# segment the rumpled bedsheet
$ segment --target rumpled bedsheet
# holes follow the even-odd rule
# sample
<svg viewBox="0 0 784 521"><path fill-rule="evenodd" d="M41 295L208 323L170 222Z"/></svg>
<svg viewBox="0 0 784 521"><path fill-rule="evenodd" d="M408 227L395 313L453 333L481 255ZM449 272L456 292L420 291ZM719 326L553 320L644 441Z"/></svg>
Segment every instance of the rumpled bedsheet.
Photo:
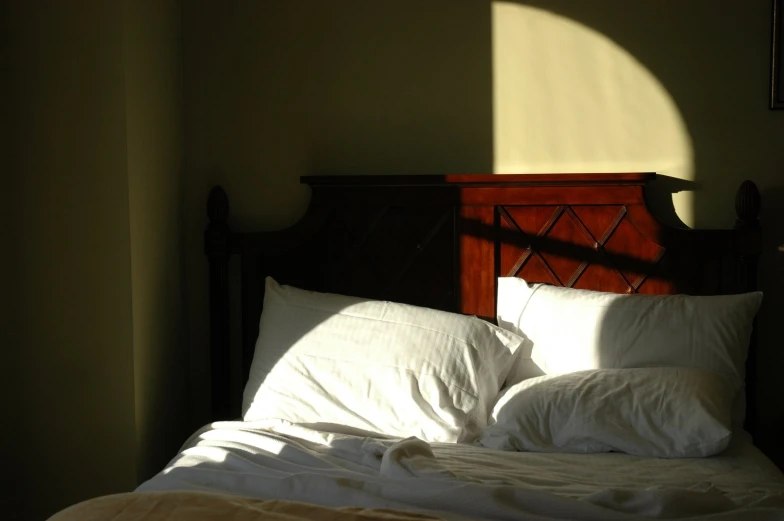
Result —
<svg viewBox="0 0 784 521"><path fill-rule="evenodd" d="M687 460L661 460L618 454L579 455L564 454L506 453L478 447L427 443L416 438L394 439L327 431L321 426L295 425L279 422L218 422L196 432L166 468L138 488L135 497L158 497L157 509L169 516L162 519L207 519L190 504L177 502L183 492L221 494L226 507L215 520L273 519L266 510L255 511L268 501L291 502L315 509L298 511L274 510L275 515L292 515L291 519L360 519L352 516L398 515L397 519L422 519L465 520L522 521L637 521L655 519L707 521L784 521L784 476L741 452L728 451L722 457ZM89 520L108 521L159 519L117 503L93 517L80 517L67 511L53 521ZM149 492L175 495L143 496ZM93 509L89 501L84 508Z"/></svg>

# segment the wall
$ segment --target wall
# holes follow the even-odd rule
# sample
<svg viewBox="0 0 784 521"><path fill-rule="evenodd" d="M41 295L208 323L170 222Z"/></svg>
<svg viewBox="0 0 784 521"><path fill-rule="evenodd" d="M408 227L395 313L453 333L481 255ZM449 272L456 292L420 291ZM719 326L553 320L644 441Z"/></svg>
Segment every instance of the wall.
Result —
<svg viewBox="0 0 784 521"><path fill-rule="evenodd" d="M139 479L147 479L160 470L176 452L189 430L187 351L184 347L184 318L182 312L182 262L180 204L180 156L181 98L180 15L177 2L160 0L140 2L128 0L123 5L127 166L130 228L135 406Z"/></svg>
<svg viewBox="0 0 784 521"><path fill-rule="evenodd" d="M18 337L15 370L19 383L14 395L21 401L17 427L17 453L21 462L20 502L26 519L42 519L55 509L84 498L85 492L94 495L132 488L136 479L135 442L128 187L125 142L124 73L121 60L122 50L121 10L113 4L90 4L90 9L73 10L59 2L29 4L18 2L11 6L11 30L13 125L11 167L17 182L15 221L23 227L15 249L18 256ZM50 492L39 494L42 482Z"/></svg>
<svg viewBox="0 0 784 521"><path fill-rule="evenodd" d="M679 2L604 0L581 2L558 0L521 2L376 1L345 0L337 2L227 2L218 7L204 0L183 4L183 48L185 121L184 166L185 248L195 419L207 419L206 263L201 252L205 197L211 185L219 182L229 191L234 225L259 229L281 228L294 222L304 209L309 194L297 182L299 175L317 173L401 173L589 171L653 170L687 181L668 186L692 191L675 194L676 219L701 227L729 227L734 223L733 193L743 179L755 179L765 196L765 250L761 280L767 299L760 318L760 396L765 446L770 450L782 427L777 420L783 413L772 368L781 365L775 324L784 296L784 262L772 246L784 240L784 224L775 211L784 204L781 185L783 113L767 111L771 1L726 2L709 11L697 0Z"/></svg>
<svg viewBox="0 0 784 521"><path fill-rule="evenodd" d="M179 18L175 2L111 3L85 0L78 2L9 2L3 4L9 26L3 51L7 57L7 103L9 134L2 142L8 153L6 167L11 174L11 257L13 308L11 390L3 401L14 406L10 432L6 453L14 456L19 474L12 490L19 519L42 519L69 504L99 495L133 489L140 479L164 464L188 432L178 430L178 412L187 410L182 343L179 242ZM150 443L154 429L159 434L158 445Z"/></svg>

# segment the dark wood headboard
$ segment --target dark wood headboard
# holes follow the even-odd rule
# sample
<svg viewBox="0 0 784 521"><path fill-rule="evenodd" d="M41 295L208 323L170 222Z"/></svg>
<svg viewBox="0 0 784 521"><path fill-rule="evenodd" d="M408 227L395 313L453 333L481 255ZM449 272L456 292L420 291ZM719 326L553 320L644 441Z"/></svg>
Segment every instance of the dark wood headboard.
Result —
<svg viewBox="0 0 784 521"><path fill-rule="evenodd" d="M621 174L389 176L321 176L301 178L312 188L312 199L306 215L290 229L263 233L237 233L230 231L228 195L219 187L212 188L208 202L209 225L205 233L205 249L210 265L210 328L213 411L216 419L237 417L239 398L231 395L229 356L231 334L229 264L232 254L240 260L242 373L243 383L252 358L262 304L265 276L273 276L278 282L313 290L403 302L494 319L497 276L520 276L531 282L622 293L711 295L737 293L756 290L756 265L762 242L757 218L761 203L755 184L745 181L736 197L737 226L731 230L695 230L666 226L650 213L645 201L645 185L656 176L650 173ZM748 398L747 427L752 428L755 416L754 342L747 365Z"/></svg>

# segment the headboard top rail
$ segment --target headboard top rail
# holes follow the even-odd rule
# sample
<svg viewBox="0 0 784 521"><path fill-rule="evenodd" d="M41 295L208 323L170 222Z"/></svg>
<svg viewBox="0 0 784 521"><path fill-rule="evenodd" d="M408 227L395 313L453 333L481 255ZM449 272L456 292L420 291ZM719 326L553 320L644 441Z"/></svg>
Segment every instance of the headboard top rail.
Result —
<svg viewBox="0 0 784 521"><path fill-rule="evenodd" d="M301 177L301 182L312 187L370 186L378 187L403 186L443 186L447 185L472 187L485 186L532 186L536 185L561 186L637 185L642 186L655 178L657 174L651 173L624 173L602 174L571 173L553 174L507 174L503 175L485 174L414 175L314 175Z"/></svg>

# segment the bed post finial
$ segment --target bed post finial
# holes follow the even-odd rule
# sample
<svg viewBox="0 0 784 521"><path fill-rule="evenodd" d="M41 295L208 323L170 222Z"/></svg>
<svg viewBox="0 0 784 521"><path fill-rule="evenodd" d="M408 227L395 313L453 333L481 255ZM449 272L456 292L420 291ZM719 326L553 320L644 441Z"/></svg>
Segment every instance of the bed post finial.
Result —
<svg viewBox="0 0 784 521"><path fill-rule="evenodd" d="M210 340L210 355L212 410L212 421L232 418L230 394L230 367L228 361L230 337L228 268L232 234L227 222L229 214L229 202L225 191L219 186L214 186L209 193L207 204L207 213L210 221L204 233L205 250L209 263Z"/></svg>
<svg viewBox="0 0 784 521"><path fill-rule="evenodd" d="M737 218L735 228L759 227L758 217L761 209L761 198L760 193L755 183L749 180L745 180L737 190L735 200L735 207Z"/></svg>

